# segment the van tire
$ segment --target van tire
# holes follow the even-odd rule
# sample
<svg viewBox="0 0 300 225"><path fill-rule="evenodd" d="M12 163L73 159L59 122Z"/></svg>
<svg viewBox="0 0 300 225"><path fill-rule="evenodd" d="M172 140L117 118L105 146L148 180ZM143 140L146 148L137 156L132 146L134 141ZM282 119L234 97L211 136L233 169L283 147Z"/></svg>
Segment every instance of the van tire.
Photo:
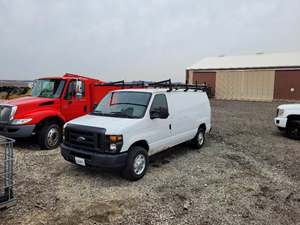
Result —
<svg viewBox="0 0 300 225"><path fill-rule="evenodd" d="M286 132L288 137L292 139L300 140L300 121L294 120L290 121L289 121L287 125Z"/></svg>
<svg viewBox="0 0 300 225"><path fill-rule="evenodd" d="M148 152L142 147L138 146L134 146L129 149L129 151L126 165L122 172L122 176L127 179L131 181L136 181L142 178L145 174L147 170L149 161ZM141 168L138 167L143 167Z"/></svg>
<svg viewBox="0 0 300 225"><path fill-rule="evenodd" d="M57 123L53 122L48 122L42 126L38 132L38 141L41 149L43 150L47 150L54 149L58 147L62 139L62 130L60 126Z"/></svg>
<svg viewBox="0 0 300 225"><path fill-rule="evenodd" d="M191 141L191 146L196 149L201 149L202 147L205 143L205 130L201 128L200 127L196 135Z"/></svg>

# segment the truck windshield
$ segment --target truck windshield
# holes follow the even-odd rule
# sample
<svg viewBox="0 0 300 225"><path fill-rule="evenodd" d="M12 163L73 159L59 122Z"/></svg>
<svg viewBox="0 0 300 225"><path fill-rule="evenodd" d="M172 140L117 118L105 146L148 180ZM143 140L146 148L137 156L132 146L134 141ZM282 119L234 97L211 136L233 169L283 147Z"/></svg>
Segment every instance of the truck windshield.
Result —
<svg viewBox="0 0 300 225"><path fill-rule="evenodd" d="M141 92L112 92L104 97L97 106L92 114L97 115L113 117L128 118L142 118L144 115L151 97L151 93Z"/></svg>
<svg viewBox="0 0 300 225"><path fill-rule="evenodd" d="M40 80L35 80L33 85L32 92L32 96L39 97L52 98L56 98L60 97L64 87L65 81L60 79L38 79Z"/></svg>

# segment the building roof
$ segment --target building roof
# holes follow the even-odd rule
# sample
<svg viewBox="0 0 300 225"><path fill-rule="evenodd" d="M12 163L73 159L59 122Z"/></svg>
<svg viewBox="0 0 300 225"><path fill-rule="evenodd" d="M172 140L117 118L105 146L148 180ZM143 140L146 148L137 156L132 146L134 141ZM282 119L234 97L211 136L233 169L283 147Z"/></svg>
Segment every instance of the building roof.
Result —
<svg viewBox="0 0 300 225"><path fill-rule="evenodd" d="M259 53L252 55L229 56L225 56L211 57L204 58L197 63L187 68L187 69L202 70L207 70L230 69L240 69L263 68L300 68L300 52L292 52L288 53L273 53L269 54L263 53Z"/></svg>

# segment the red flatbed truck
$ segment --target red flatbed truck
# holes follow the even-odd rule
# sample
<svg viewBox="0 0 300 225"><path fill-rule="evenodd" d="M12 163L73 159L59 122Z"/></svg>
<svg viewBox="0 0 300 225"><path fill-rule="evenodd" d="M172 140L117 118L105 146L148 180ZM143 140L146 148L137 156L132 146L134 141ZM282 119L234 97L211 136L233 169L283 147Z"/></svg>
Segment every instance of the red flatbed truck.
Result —
<svg viewBox="0 0 300 225"><path fill-rule="evenodd" d="M61 77L47 77L38 79L34 81L32 92L32 96L24 97L0 102L0 135L15 138L27 138L32 136L36 136L39 144L42 149L51 149L55 148L60 144L62 137L62 128L65 122L88 113L92 112L94 108L105 95L110 91L122 88L122 86L114 85L102 85L106 82L83 76L72 74L66 74Z"/></svg>

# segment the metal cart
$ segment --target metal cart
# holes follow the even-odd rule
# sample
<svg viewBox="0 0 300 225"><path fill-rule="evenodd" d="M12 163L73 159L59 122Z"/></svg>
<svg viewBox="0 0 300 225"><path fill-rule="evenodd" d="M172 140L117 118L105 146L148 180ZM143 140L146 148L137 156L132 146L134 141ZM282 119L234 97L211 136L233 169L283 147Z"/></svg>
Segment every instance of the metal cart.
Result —
<svg viewBox="0 0 300 225"><path fill-rule="evenodd" d="M14 185L13 176L13 171L14 155L13 146L14 140L6 137L0 136L0 209L2 208L6 208L14 205L15 203L15 198L13 190Z"/></svg>

